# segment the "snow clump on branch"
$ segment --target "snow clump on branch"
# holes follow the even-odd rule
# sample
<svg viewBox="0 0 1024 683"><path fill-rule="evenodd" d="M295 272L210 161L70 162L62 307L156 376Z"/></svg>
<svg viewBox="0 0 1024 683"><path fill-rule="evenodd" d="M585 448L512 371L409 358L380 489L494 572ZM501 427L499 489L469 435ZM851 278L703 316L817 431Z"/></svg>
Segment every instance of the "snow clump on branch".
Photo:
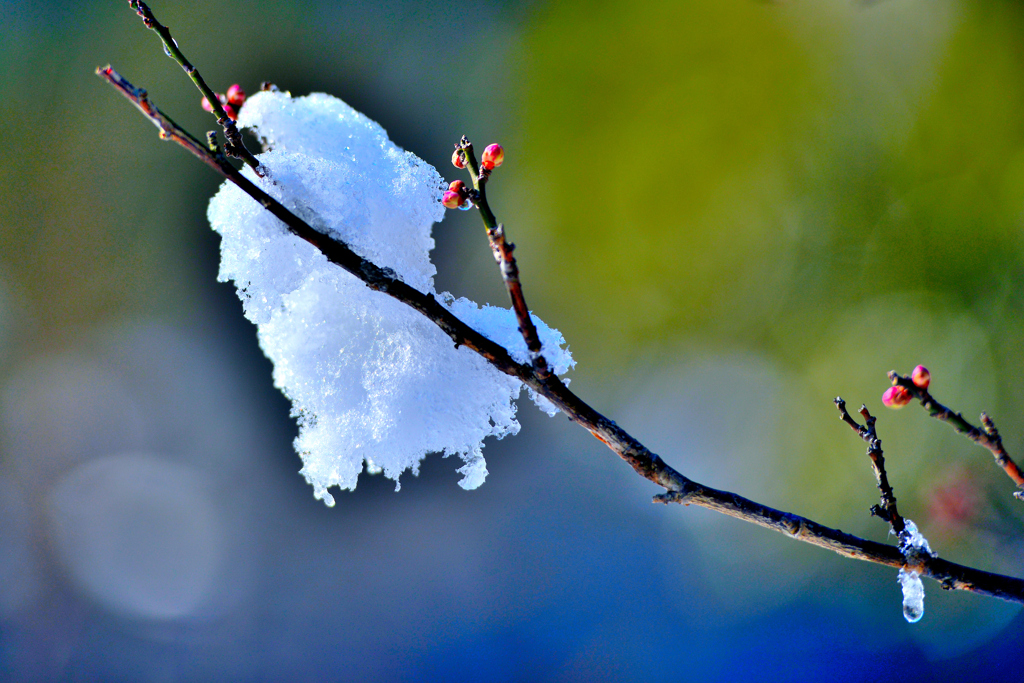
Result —
<svg viewBox="0 0 1024 683"><path fill-rule="evenodd" d="M901 568L898 573L898 582L900 583L903 596L903 613L906 620L911 623L916 623L924 616L924 587L918 571L910 568L905 569ZM899 534L899 547L901 552L910 559L920 555L935 557L936 553L932 550L926 538L922 535L913 521L908 518L904 518L905 529Z"/></svg>
<svg viewBox="0 0 1024 683"><path fill-rule="evenodd" d="M397 481L406 470L416 473L427 452L459 455L463 461L461 487L472 490L483 482L487 472L481 450L484 437L517 434L516 403L522 383L496 370L469 348L455 348L450 338L422 314L382 293L372 291L351 274L330 263L316 248L289 233L284 225L234 185L226 182L210 203L208 215L212 227L222 235L219 281L235 281L246 317L257 325L260 346L274 365L274 383L291 401L300 429L294 444L303 461L301 472L328 506L335 502L327 488L354 489L360 471L380 472ZM445 215L441 200L443 180L434 168L390 141L382 127L336 98L322 93L296 98L281 92L260 92L247 100L237 122L262 138L268 150L258 158L270 171L262 180L246 167L246 176L319 231L347 242L358 254L380 266L390 268L409 285L433 295L456 316L509 351L518 362L530 362L512 310L479 305L434 289L431 226ZM534 317L546 359L558 375L575 365L560 333ZM532 397L551 416L557 410L542 397Z"/></svg>

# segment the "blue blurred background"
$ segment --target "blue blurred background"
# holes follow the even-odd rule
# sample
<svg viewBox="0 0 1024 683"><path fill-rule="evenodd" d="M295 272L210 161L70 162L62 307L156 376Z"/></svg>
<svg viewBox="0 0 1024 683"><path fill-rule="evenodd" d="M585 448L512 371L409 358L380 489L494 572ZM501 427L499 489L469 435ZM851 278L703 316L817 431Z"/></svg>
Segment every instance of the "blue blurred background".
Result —
<svg viewBox="0 0 1024 683"><path fill-rule="evenodd" d="M215 283L219 245L204 216L219 179L171 144L91 72L108 61L196 135L214 127L194 88L124 2L2 2L0 115L0 680L632 681L649 680L1020 681L1024 619L1016 605L927 586L925 618L914 626L904 622L894 570L845 559L703 510L653 506L653 488L580 429L523 404L521 435L485 447L491 477L475 492L456 487L458 463L435 456L395 494L392 482L368 475L331 510L314 500L290 443L296 430L230 285ZM491 183L492 203L516 243L529 301L536 312L565 334L578 362L572 387L691 477L883 542L888 529L866 511L878 499L862 442L835 418L834 395L879 411L886 370L929 366L935 394L973 419L984 409L997 420L1011 454L1024 455L1024 6L1020 2L665 0L584 3L486 0L459 8L443 2L166 1L152 7L216 90L270 80L295 94L329 91L383 124L393 139L455 179L449 158L458 136L506 145L506 161ZM1024 576L1024 512L991 457L914 408L881 414L878 427L900 504L943 558ZM439 290L504 305L506 299L476 215L452 212L436 229Z"/></svg>

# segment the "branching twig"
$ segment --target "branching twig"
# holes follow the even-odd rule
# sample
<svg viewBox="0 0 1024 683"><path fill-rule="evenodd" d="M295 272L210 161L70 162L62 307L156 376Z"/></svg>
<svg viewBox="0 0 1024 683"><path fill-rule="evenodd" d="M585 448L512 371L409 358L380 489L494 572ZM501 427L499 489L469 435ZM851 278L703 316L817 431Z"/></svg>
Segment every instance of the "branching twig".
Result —
<svg viewBox="0 0 1024 683"><path fill-rule="evenodd" d="M497 369L516 378L552 402L573 421L585 428L628 463L638 474L666 489L666 493L656 496L655 502L699 505L783 533L789 537L827 549L847 557L902 568L907 566L907 560L898 548L861 538L827 527L795 514L779 511L729 492L717 490L689 479L672 468L633 437L570 391L557 376L515 362L504 348L475 331L444 308L434 297L418 291L402 281L389 269L379 267L356 254L343 242L319 233L242 175L217 152L204 146L177 126L148 101L144 90L137 89L108 67L96 71L128 98L160 129L162 138L175 141L252 197L286 225L292 233L314 245L331 261L363 281L370 288L384 293L416 309L436 324L458 345L465 346L480 354ZM1024 604L1024 580L991 573L926 556L913 569L941 582L944 588L966 590ZM489 228L497 225L484 199L481 211ZM473 173L478 192L482 189L477 171Z"/></svg>
<svg viewBox="0 0 1024 683"><path fill-rule="evenodd" d="M158 128L161 139L174 141L219 173L227 178L225 166L234 169L220 159L205 145L179 126L151 102L145 89L135 87L109 66L96 69L96 74L108 82L131 102Z"/></svg>
<svg viewBox="0 0 1024 683"><path fill-rule="evenodd" d="M840 413L840 418L845 422L868 444L867 453L871 461L876 480L881 495L880 504L871 507L870 512L890 524L893 532L898 536L903 532L905 525L903 517L899 514L895 495L888 481L885 467L881 441L877 436L875 425L877 419L870 414L866 406L862 405L859 412L865 420L866 425L861 425L854 420L847 411L845 402L841 397L837 397L834 402Z"/></svg>
<svg viewBox="0 0 1024 683"><path fill-rule="evenodd" d="M241 159L262 175L259 163L245 146L236 124L226 113L217 96L204 80L198 70L186 58L171 35L168 27L159 23L148 6L140 0L129 0L129 5L143 20L145 26L157 33L164 45L165 53L176 61L184 70L210 104L218 124L222 126L226 140L224 150L227 155Z"/></svg>
<svg viewBox="0 0 1024 683"><path fill-rule="evenodd" d="M182 129L149 101L145 90L134 86L109 66L98 70L96 74L105 79L127 98L160 129L160 138L177 142L225 178L238 186L284 223L291 232L319 249L329 260L359 278L372 289L386 293L421 312L433 321L459 345L465 346L479 353L499 370L525 381L532 376L530 369L515 362L505 349L477 332L453 315L432 297L420 292L403 282L389 269L380 267L357 255L345 243L322 234L310 226L244 176L222 157Z"/></svg>
<svg viewBox="0 0 1024 683"><path fill-rule="evenodd" d="M985 412L980 417L983 428L975 427L963 418L960 413L956 413L934 399L926 387L917 386L910 377L903 376L891 370L888 375L894 386L898 385L906 389L928 411L929 415L952 426L956 432L962 434L975 443L991 452L997 465L1017 484L1019 490L1012 495L1020 500L1024 500L1024 473L1007 453L1003 446L1001 437L992 420Z"/></svg>
<svg viewBox="0 0 1024 683"><path fill-rule="evenodd" d="M480 166L477 161L472 144L464 135L456 146L471 177L474 188L470 198L480 211L487 233L492 251L498 264L516 315L520 331L527 345L534 369L539 377L543 379L551 374L542 352L542 346L524 298L517 265L513 255L514 245L506 240L503 224L498 224L487 200L485 188L490 172Z"/></svg>

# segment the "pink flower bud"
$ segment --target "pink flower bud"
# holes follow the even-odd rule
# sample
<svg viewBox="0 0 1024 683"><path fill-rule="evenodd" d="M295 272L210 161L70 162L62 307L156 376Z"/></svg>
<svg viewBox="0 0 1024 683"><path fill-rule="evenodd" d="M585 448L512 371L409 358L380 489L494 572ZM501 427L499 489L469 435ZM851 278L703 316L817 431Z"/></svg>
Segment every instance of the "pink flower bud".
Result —
<svg viewBox="0 0 1024 683"><path fill-rule="evenodd" d="M226 95L227 102L236 108L242 106L246 99L246 94L239 84L233 84L228 88Z"/></svg>
<svg viewBox="0 0 1024 683"><path fill-rule="evenodd" d="M203 97L201 104L203 110L209 112L213 113L213 108L207 98Z"/></svg>
<svg viewBox="0 0 1024 683"><path fill-rule="evenodd" d="M442 199L442 203L446 208L453 209L459 208L464 200L460 193L449 190L445 192Z"/></svg>
<svg viewBox="0 0 1024 683"><path fill-rule="evenodd" d="M238 113L236 108L230 104L224 104L223 108L228 117L232 120L237 120Z"/></svg>
<svg viewBox="0 0 1024 683"><path fill-rule="evenodd" d="M915 386L925 389L930 385L930 372L923 365L918 365L912 372L911 378Z"/></svg>
<svg viewBox="0 0 1024 683"><path fill-rule="evenodd" d="M461 195L466 195L465 183L461 180L456 180L451 182L448 189L450 191L459 193Z"/></svg>
<svg viewBox="0 0 1024 683"><path fill-rule="evenodd" d="M901 408L909 403L913 398L909 391L901 386L897 385L891 387L885 391L882 397L882 404L889 408L896 409Z"/></svg>
<svg viewBox="0 0 1024 683"><path fill-rule="evenodd" d="M500 145L495 143L486 147L481 157L481 166L486 170L491 170L501 165L503 161L504 153L503 149Z"/></svg>
<svg viewBox="0 0 1024 683"><path fill-rule="evenodd" d="M461 150L457 149L453 153L452 158L452 162L455 167L461 169L465 168L465 165L462 159Z"/></svg>

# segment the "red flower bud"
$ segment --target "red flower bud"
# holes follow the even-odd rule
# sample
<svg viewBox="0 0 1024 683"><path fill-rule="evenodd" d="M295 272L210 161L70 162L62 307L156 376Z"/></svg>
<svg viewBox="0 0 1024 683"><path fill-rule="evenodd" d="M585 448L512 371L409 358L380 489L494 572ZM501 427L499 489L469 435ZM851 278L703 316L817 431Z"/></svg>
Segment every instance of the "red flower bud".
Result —
<svg viewBox="0 0 1024 683"><path fill-rule="evenodd" d="M498 144L492 144L487 146L481 156L481 166L486 170L491 170L501 165L503 161L504 153L503 148Z"/></svg>
<svg viewBox="0 0 1024 683"><path fill-rule="evenodd" d="M461 180L456 180L451 182L448 189L450 191L459 193L461 195L465 196L467 191L466 192L465 183Z"/></svg>
<svg viewBox="0 0 1024 683"><path fill-rule="evenodd" d="M227 91L226 96L227 102L235 107L240 107L246 101L246 94L239 84L233 84Z"/></svg>
<svg viewBox="0 0 1024 683"><path fill-rule="evenodd" d="M452 162L455 167L461 169L465 168L465 165L462 159L462 155L461 150L457 149L453 152L452 158Z"/></svg>
<svg viewBox="0 0 1024 683"><path fill-rule="evenodd" d="M228 117L232 120L237 120L238 113L236 108L230 104L224 104L223 108Z"/></svg>
<svg viewBox="0 0 1024 683"><path fill-rule="evenodd" d="M925 389L930 385L930 372L923 365L919 365L912 371L911 378L915 386Z"/></svg>
<svg viewBox="0 0 1024 683"><path fill-rule="evenodd" d="M442 203L446 208L453 209L459 208L464 200L460 193L449 190L445 192L442 199Z"/></svg>
<svg viewBox="0 0 1024 683"><path fill-rule="evenodd" d="M902 386L897 385L891 387L885 391L882 397L882 403L887 407L894 409L898 409L908 404L913 398L910 392Z"/></svg>

